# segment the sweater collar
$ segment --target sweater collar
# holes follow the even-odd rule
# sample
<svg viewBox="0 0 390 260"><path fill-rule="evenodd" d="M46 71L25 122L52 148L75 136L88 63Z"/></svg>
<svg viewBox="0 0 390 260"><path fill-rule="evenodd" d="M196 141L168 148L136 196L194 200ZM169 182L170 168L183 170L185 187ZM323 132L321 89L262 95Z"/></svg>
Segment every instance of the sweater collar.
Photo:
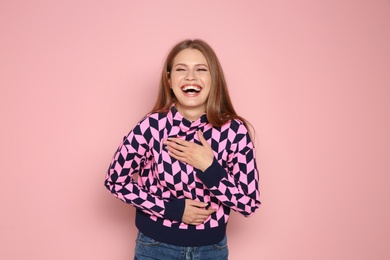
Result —
<svg viewBox="0 0 390 260"><path fill-rule="evenodd" d="M207 124L208 124L206 113L200 116L197 120L193 121L191 121L183 117L177 109L175 105L176 104L173 104L170 109L172 116L173 122L173 126L179 126L182 131L195 130L201 128Z"/></svg>

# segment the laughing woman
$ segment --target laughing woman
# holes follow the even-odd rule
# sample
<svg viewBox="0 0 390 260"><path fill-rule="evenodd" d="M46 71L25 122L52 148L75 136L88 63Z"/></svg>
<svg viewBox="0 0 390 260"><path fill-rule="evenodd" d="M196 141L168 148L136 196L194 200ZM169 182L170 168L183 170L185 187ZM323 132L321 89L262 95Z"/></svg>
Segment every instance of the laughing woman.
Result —
<svg viewBox="0 0 390 260"><path fill-rule="evenodd" d="M231 209L245 216L251 216L259 206L258 175L253 144L245 120L236 114L230 99L221 66L212 48L202 40L185 40L174 46L168 55L163 68L157 101L152 111L137 124L123 140L116 152L107 173L105 185L112 194L123 201L136 207L136 225L139 231L137 238L134 259L214 259L228 259L226 227Z"/></svg>

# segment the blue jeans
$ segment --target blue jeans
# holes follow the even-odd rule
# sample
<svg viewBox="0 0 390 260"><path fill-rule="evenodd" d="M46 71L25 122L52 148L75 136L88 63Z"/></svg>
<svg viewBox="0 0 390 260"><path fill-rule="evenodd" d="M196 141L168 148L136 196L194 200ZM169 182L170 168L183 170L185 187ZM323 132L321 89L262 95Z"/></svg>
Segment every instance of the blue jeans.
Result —
<svg viewBox="0 0 390 260"><path fill-rule="evenodd" d="M176 246L163 243L157 241L139 232L137 238L136 242L135 255L134 260L228 260L228 251L226 235L223 240L216 244L207 246L191 247Z"/></svg>

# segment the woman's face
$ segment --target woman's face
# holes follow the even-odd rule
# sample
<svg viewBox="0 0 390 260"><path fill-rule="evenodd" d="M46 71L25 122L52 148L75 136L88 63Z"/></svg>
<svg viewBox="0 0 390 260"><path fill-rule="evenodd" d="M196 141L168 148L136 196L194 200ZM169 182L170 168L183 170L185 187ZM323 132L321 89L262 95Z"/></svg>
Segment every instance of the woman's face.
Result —
<svg viewBox="0 0 390 260"><path fill-rule="evenodd" d="M185 49L180 51L174 59L169 81L171 87L177 99L176 106L179 111L184 116L191 120L195 120L205 112L206 108L206 102L210 92L211 84L211 75L207 61L203 54L198 50L194 49Z"/></svg>

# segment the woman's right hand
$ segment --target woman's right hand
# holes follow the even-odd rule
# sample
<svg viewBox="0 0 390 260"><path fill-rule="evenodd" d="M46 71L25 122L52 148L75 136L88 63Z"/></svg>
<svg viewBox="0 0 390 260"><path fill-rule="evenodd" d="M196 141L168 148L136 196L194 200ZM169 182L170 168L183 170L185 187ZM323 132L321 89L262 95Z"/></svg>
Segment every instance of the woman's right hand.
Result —
<svg viewBox="0 0 390 260"><path fill-rule="evenodd" d="M206 208L208 204L206 203L193 200L189 199L186 199L185 203L185 207L182 219L183 222L190 225L198 225L204 223L204 222L209 216L210 215L216 211L215 209L204 209Z"/></svg>

